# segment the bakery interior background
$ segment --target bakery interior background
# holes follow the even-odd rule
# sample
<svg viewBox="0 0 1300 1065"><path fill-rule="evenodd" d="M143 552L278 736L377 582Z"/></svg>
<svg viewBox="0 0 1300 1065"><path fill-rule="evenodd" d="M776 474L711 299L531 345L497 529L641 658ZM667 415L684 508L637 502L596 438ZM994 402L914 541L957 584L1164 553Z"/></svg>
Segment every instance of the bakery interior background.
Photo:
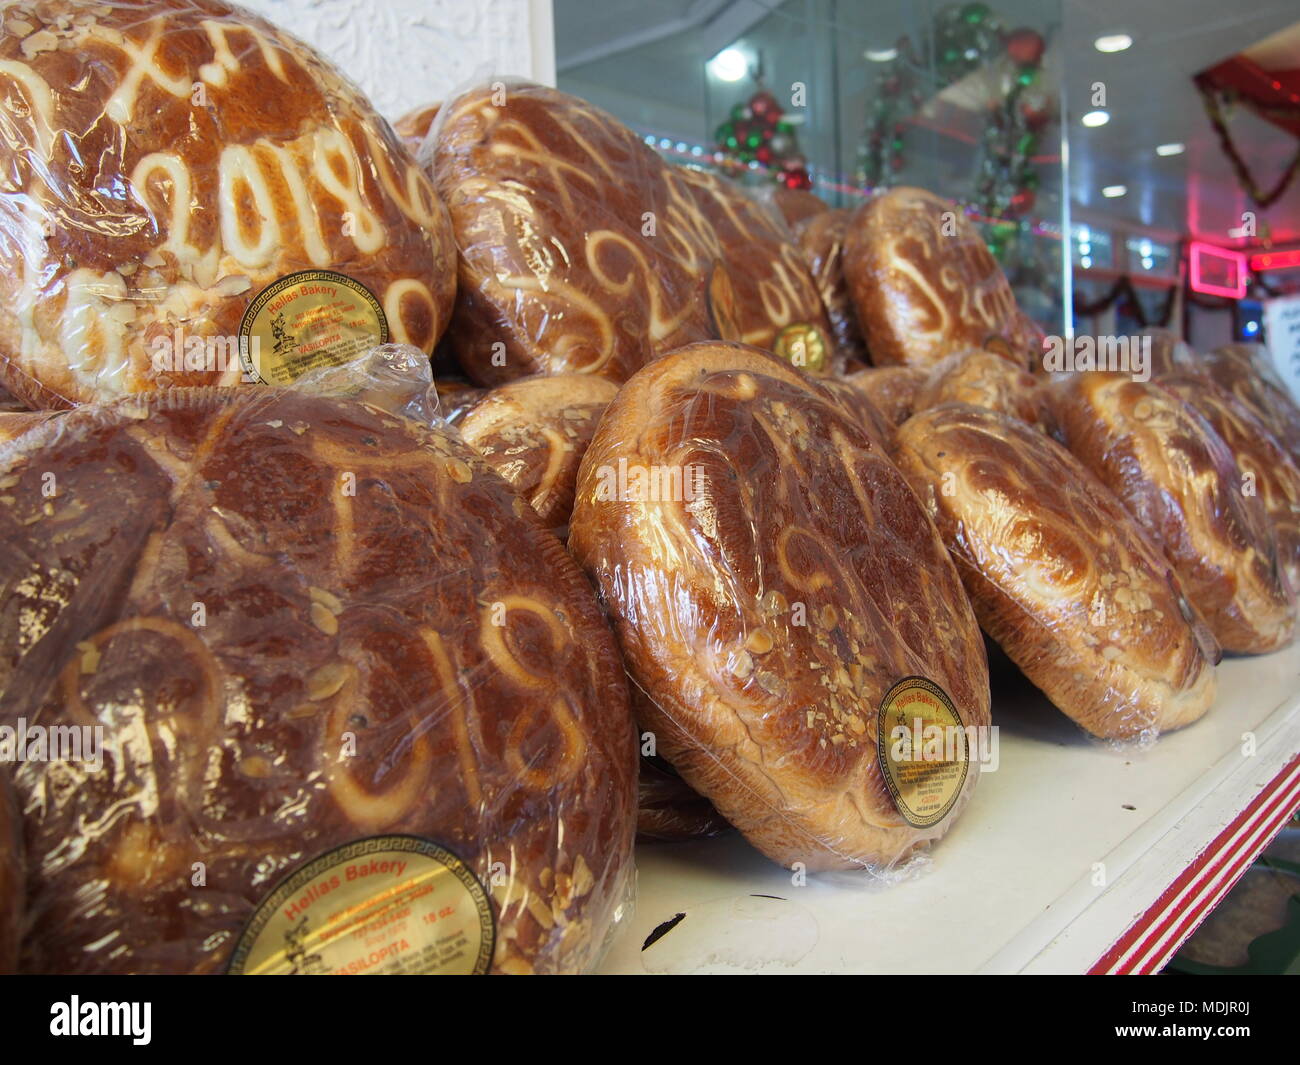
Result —
<svg viewBox="0 0 1300 1065"><path fill-rule="evenodd" d="M398 0L253 0L250 5L320 47L346 69L390 119L428 101L431 87L442 96L484 72L507 72L551 82L606 109L638 131L665 157L692 165L714 166L719 134L765 88L783 105L773 172L757 161L742 178L756 186L775 180L783 159L802 156L816 192L836 205L852 205L874 186L911 183L950 196L977 212L1022 304L1051 334L1067 327L1061 309L1073 303L1075 332L1111 335L1180 319L1188 339L1200 350L1261 335L1263 299L1300 289L1300 182L1286 180L1297 168L1300 26L1292 3L1225 5L1215 0L1136 4L1123 0L1004 0L995 4L904 3L885 0L655 0ZM1223 262L1206 256L1203 292L1191 287L1193 242L1244 253L1252 282L1240 301L1219 294ZM1235 165L1208 116L1198 76L1209 73L1221 102ZM393 40L408 54L439 54L439 64L393 63ZM794 83L807 87L803 109L787 105ZM1265 207L1251 199L1247 181L1264 197L1283 188ZM364 16L379 32L358 35L352 28ZM1069 231L1070 271L1064 269L1061 235ZM1010 107L1016 117L999 125L998 113ZM1018 74L1030 82L1009 96ZM740 133L763 133L742 119ZM736 176L734 158L721 167Z"/></svg>

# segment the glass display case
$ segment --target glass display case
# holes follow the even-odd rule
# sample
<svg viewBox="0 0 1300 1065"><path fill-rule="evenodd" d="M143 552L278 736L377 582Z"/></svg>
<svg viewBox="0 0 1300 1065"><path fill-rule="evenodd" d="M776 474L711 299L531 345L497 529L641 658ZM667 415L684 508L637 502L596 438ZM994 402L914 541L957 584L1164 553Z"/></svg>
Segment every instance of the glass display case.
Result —
<svg viewBox="0 0 1300 1065"><path fill-rule="evenodd" d="M1064 153L1060 0L1002 0L995 4L906 3L898 0L788 0L782 3L718 2L601 5L599 17L585 0L555 0L558 85L621 117L667 159L728 173L747 184L807 187L834 206L851 206L884 186L918 185L957 201L978 221L1025 308L1051 334L1068 329L1063 310L1070 301L1068 192Z"/></svg>

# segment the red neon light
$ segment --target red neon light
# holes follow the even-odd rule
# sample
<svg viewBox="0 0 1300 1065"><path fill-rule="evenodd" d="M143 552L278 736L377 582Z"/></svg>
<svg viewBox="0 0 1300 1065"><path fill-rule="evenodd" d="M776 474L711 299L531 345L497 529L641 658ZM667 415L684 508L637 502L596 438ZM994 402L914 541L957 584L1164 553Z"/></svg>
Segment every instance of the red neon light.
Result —
<svg viewBox="0 0 1300 1065"><path fill-rule="evenodd" d="M1250 269L1255 272L1291 268L1300 266L1300 249L1271 252L1255 255L1250 260Z"/></svg>
<svg viewBox="0 0 1300 1065"><path fill-rule="evenodd" d="M1191 272L1190 285L1193 290L1205 294L1240 299L1246 295L1247 260L1243 253L1221 248L1201 242L1192 242L1189 247ZM1207 275L1227 277L1232 284L1218 284L1205 279Z"/></svg>

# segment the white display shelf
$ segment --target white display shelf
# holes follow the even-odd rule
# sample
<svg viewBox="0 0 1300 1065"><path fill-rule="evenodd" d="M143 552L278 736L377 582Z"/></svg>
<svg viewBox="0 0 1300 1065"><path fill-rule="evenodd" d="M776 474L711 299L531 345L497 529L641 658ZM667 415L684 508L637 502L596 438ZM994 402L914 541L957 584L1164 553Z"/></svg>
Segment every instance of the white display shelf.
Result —
<svg viewBox="0 0 1300 1065"><path fill-rule="evenodd" d="M1219 697L1206 718L1145 750L1112 748L1088 739L1015 672L995 676L994 723L1000 726L1000 766L982 777L970 805L921 870L887 884L860 874L810 875L803 887L735 835L683 844L639 846L637 908L615 939L599 971L613 973L755 972L1026 973L1153 972L1162 966L1300 804L1300 647L1299 643L1268 657L1226 659L1219 668ZM681 912L685 917L646 950L642 945L654 929Z"/></svg>

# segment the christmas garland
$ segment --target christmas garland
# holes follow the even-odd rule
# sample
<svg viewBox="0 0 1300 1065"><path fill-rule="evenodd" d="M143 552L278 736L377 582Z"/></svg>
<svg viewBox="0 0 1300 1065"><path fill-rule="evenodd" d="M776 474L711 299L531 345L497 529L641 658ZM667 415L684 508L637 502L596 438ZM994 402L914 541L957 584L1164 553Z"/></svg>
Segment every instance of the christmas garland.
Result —
<svg viewBox="0 0 1300 1065"><path fill-rule="evenodd" d="M1196 83L1201 94L1204 107L1222 149L1229 160L1243 189L1257 207L1266 209L1276 202L1286 191L1300 170L1300 147L1272 189L1266 192L1261 189L1233 141L1225 119L1219 93L1206 83L1198 79Z"/></svg>
<svg viewBox="0 0 1300 1065"><path fill-rule="evenodd" d="M1167 326L1171 318L1178 285L1169 286L1163 306L1155 317L1148 318L1141 302L1136 288L1128 274L1117 279L1108 291L1102 296L1090 303L1083 302L1076 292L1073 302L1073 312L1076 318L1093 316L1108 310L1113 304L1126 302L1131 308L1131 315L1138 323L1140 328L1151 326Z"/></svg>

